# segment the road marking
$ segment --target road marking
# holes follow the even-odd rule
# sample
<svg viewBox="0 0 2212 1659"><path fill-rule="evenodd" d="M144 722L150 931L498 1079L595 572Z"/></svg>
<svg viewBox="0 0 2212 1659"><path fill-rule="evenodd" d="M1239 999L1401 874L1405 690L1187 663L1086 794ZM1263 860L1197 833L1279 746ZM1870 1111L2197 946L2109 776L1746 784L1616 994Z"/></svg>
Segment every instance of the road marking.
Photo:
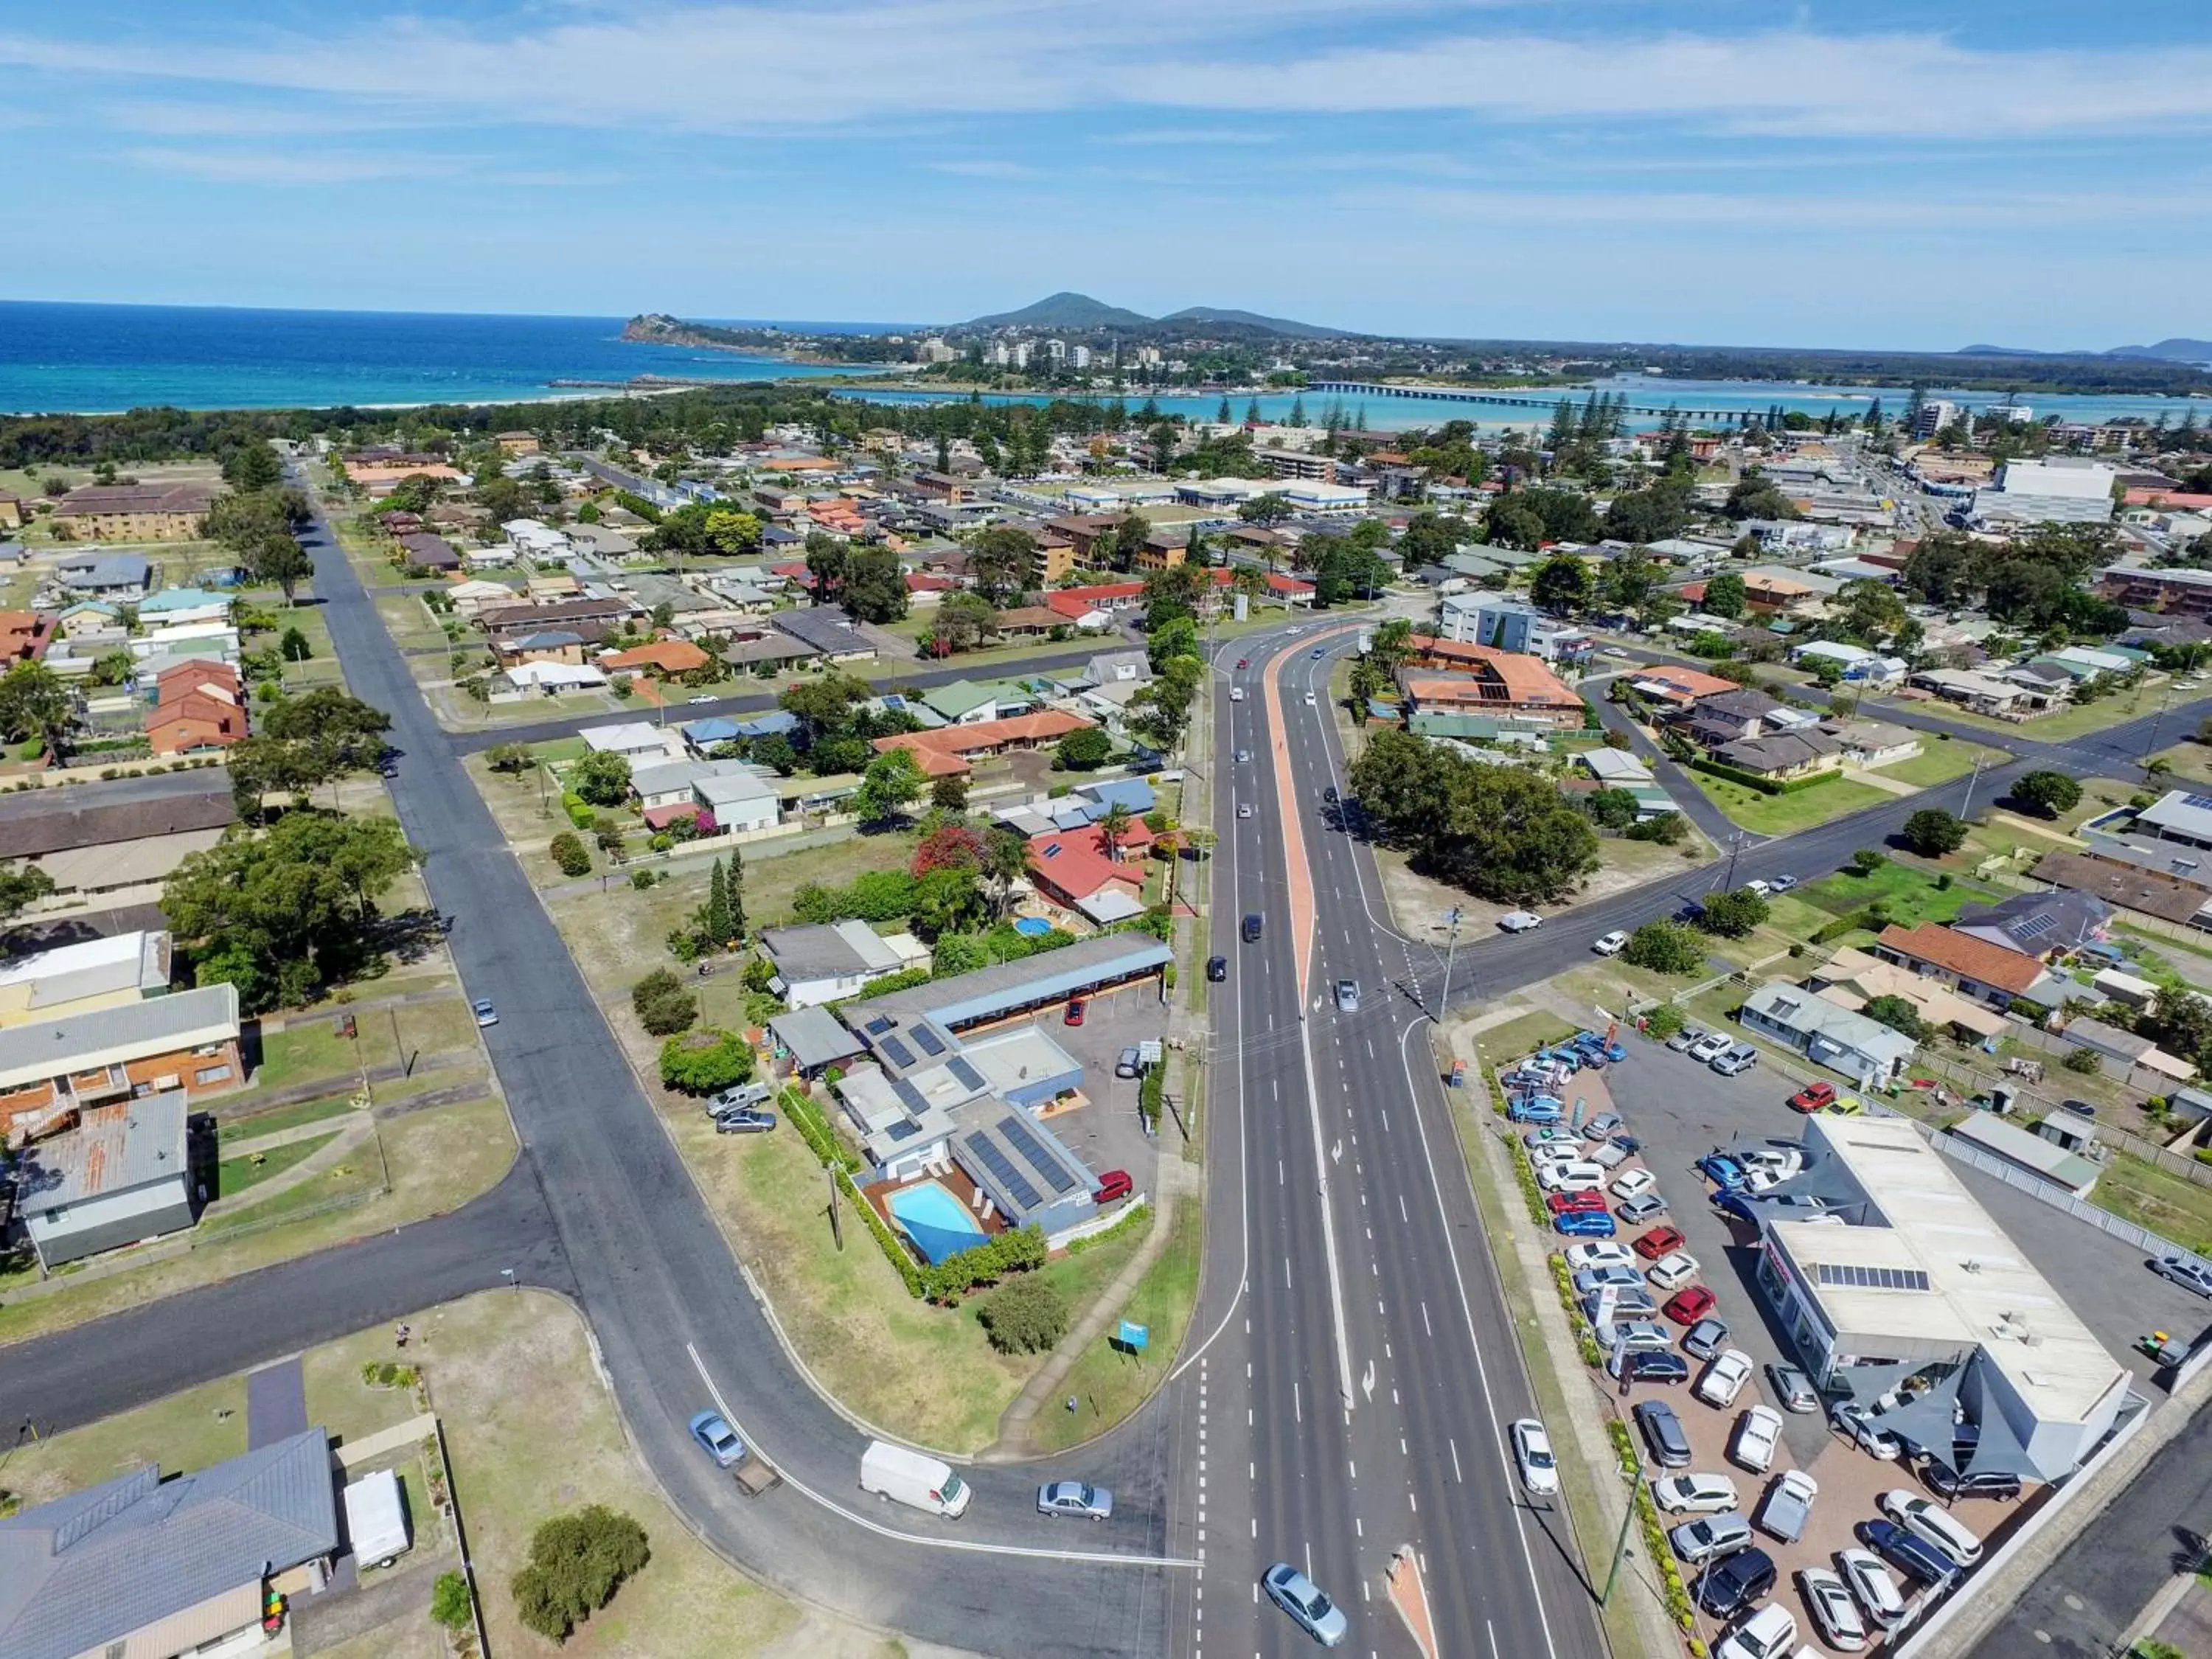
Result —
<svg viewBox="0 0 2212 1659"><path fill-rule="evenodd" d="M1425 1330L1425 1334L1433 1338L1433 1330L1430 1320L1429 1313L1424 1300L1420 1305Z"/></svg>
<svg viewBox="0 0 2212 1659"><path fill-rule="evenodd" d="M686 1350L717 1409L740 1438L778 1470L786 1486L843 1520L881 1537L919 1547L975 1553L1119 1566L1195 1568L1199 1563L1194 1559L1078 1551L1000 1544L912 1534L861 1516L811 1488L769 1456L758 1441L746 1431L722 1395L694 1345L687 1342Z"/></svg>
<svg viewBox="0 0 2212 1659"><path fill-rule="evenodd" d="M1448 1437L1455 1479L1464 1485L1464 1478L1456 1449L1455 1438Z"/></svg>
<svg viewBox="0 0 2212 1659"><path fill-rule="evenodd" d="M1409 1226L1410 1222L1403 1196L1401 1193L1398 1196L1398 1200L1401 1213L1401 1221Z"/></svg>

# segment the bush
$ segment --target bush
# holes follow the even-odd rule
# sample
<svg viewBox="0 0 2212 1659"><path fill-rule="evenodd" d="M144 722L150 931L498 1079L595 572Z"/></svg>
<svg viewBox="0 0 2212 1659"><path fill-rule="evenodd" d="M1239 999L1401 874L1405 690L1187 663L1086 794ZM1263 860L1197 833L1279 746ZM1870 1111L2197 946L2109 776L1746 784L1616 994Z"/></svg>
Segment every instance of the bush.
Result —
<svg viewBox="0 0 2212 1659"><path fill-rule="evenodd" d="M1903 828L1903 839L1910 849L1923 857L1936 858L1955 852L1963 843L1967 835L1967 824L1948 811L1940 808L1925 808L1911 814Z"/></svg>
<svg viewBox="0 0 2212 1659"><path fill-rule="evenodd" d="M688 1030L698 1018L699 1006L696 997L672 970L659 968L633 987L632 1006L644 1029L652 1036L667 1037Z"/></svg>
<svg viewBox="0 0 2212 1659"><path fill-rule="evenodd" d="M2079 805L2082 793L2081 785L2074 777L2061 772L2045 769L2031 772L2017 781L2009 792L2010 799L2024 811L2045 819L2054 819Z"/></svg>
<svg viewBox="0 0 2212 1659"><path fill-rule="evenodd" d="M647 890L656 884L659 876L654 871L641 868L630 872L630 883L635 890Z"/></svg>
<svg viewBox="0 0 2212 1659"><path fill-rule="evenodd" d="M976 1285L994 1284L1010 1274L1042 1266L1049 1251L1042 1229L1033 1225L998 1234L985 1243L958 1253L942 1262L918 1269L924 1294L933 1302L951 1302Z"/></svg>
<svg viewBox="0 0 2212 1659"><path fill-rule="evenodd" d="M754 1070L754 1055L750 1047L738 1033L706 1029L671 1036L661 1049L659 1068L662 1085L679 1092L697 1096L711 1094L749 1080Z"/></svg>
<svg viewBox="0 0 2212 1659"><path fill-rule="evenodd" d="M985 1298L977 1313L993 1348L1002 1353L1036 1353L1052 1351L1066 1334L1070 1317L1064 1296L1051 1283L1034 1274L1025 1274L1006 1284Z"/></svg>
<svg viewBox="0 0 2212 1659"><path fill-rule="evenodd" d="M571 877L580 877L589 872L592 866L590 853L582 840L574 833L564 831L554 837L549 845L549 853L562 874Z"/></svg>
<svg viewBox="0 0 2212 1659"><path fill-rule="evenodd" d="M1654 1007L1645 1018L1645 1031L1655 1040L1664 1041L1676 1035L1687 1023L1680 1006L1668 1003Z"/></svg>
<svg viewBox="0 0 2212 1659"><path fill-rule="evenodd" d="M1657 920L1638 927L1620 954L1624 963L1668 975L1687 975L1698 971L1705 963L1705 950L1690 927L1668 920Z"/></svg>
<svg viewBox="0 0 2212 1659"><path fill-rule="evenodd" d="M434 1583L430 1615L434 1621L449 1630L458 1632L466 1628L473 1623L472 1602L465 1577L459 1571L449 1571L441 1575Z"/></svg>
<svg viewBox="0 0 2212 1659"><path fill-rule="evenodd" d="M1704 902L1697 925L1706 932L1723 937L1739 938L1747 936L1767 920L1771 908L1764 896L1747 888L1709 896Z"/></svg>
<svg viewBox="0 0 2212 1659"><path fill-rule="evenodd" d="M578 1626L609 1603L623 1581L642 1569L651 1558L647 1532L631 1517L594 1504L571 1516L556 1516L539 1526L531 1541L529 1563L515 1574L510 1585L519 1619L526 1626L555 1641L564 1641Z"/></svg>
<svg viewBox="0 0 2212 1659"><path fill-rule="evenodd" d="M2076 1048L2068 1054L2061 1063L2066 1070L2082 1075L2094 1075L2101 1073L2101 1058L2096 1051L2085 1048Z"/></svg>
<svg viewBox="0 0 2212 1659"><path fill-rule="evenodd" d="M1886 855L1876 848L1858 848L1851 856L1848 866L1851 873L1863 877L1870 877L1883 867L1888 860Z"/></svg>

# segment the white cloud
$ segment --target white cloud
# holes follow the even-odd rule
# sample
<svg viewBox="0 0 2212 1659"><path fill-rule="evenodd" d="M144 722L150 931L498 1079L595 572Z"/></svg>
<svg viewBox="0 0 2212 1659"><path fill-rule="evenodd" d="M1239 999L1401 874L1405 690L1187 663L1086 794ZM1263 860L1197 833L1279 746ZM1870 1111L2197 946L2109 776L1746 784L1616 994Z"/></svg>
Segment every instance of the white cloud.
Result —
<svg viewBox="0 0 2212 1659"><path fill-rule="evenodd" d="M191 150L170 148L141 148L125 150L123 158L139 166L213 183L285 186L313 186L451 175L456 165L453 158L403 154L272 154L257 151Z"/></svg>
<svg viewBox="0 0 2212 1659"><path fill-rule="evenodd" d="M950 161L928 164L933 171L952 175L983 179L1028 179L1043 176L1041 169L1022 163L1005 160L978 159Z"/></svg>
<svg viewBox="0 0 2212 1659"><path fill-rule="evenodd" d="M1107 137L1099 142L1121 146L1273 146L1285 142L1281 132L1233 128L1166 128L1129 131Z"/></svg>

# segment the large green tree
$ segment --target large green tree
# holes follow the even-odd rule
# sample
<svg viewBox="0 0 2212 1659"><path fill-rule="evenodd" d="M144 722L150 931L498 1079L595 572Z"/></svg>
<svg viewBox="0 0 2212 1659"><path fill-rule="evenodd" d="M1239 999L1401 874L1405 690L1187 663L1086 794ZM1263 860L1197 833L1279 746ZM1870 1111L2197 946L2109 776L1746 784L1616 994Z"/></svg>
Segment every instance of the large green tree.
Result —
<svg viewBox="0 0 2212 1659"><path fill-rule="evenodd" d="M868 764L854 800L854 811L864 823L883 823L897 818L923 792L927 781L921 766L909 750L896 746L881 752Z"/></svg>
<svg viewBox="0 0 2212 1659"><path fill-rule="evenodd" d="M847 551L841 601L847 611L858 621L878 624L897 621L906 616L909 601L902 569L896 554L888 547L854 545Z"/></svg>
<svg viewBox="0 0 2212 1659"><path fill-rule="evenodd" d="M976 534L969 546L969 573L977 592L996 608L1005 608L1036 586L1041 575L1041 557L1036 542L1025 530L1004 526L988 528Z"/></svg>
<svg viewBox="0 0 2212 1659"><path fill-rule="evenodd" d="M1588 817L1559 793L1550 781L1524 769L1469 761L1401 731L1378 732L1353 764L1349 781L1367 816L1392 842L1407 848L1425 869L1480 896L1510 904L1552 900L1572 890L1596 864L1598 837Z"/></svg>
<svg viewBox="0 0 2212 1659"><path fill-rule="evenodd" d="M11 744L38 738L58 763L64 757L67 743L76 721L76 699L59 676L41 662L27 661L15 664L0 677L0 731Z"/></svg>

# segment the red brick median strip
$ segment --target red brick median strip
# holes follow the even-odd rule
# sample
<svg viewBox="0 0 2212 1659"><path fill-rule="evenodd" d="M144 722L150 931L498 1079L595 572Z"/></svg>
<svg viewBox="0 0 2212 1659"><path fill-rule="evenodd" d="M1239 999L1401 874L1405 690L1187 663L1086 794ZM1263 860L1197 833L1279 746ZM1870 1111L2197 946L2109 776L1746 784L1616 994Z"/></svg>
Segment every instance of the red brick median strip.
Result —
<svg viewBox="0 0 2212 1659"><path fill-rule="evenodd" d="M1438 1659L1436 1636L1418 1555L1409 1544L1395 1552L1385 1575L1388 1597L1425 1659Z"/></svg>
<svg viewBox="0 0 2212 1659"><path fill-rule="evenodd" d="M1304 845L1302 815L1291 770L1279 678L1282 665L1316 643L1370 624L1351 623L1297 641L1268 660L1262 672L1275 773L1279 822L1284 839L1288 882L1289 924L1294 947L1299 1007L1304 1010L1309 991L1316 910L1310 869Z"/></svg>

